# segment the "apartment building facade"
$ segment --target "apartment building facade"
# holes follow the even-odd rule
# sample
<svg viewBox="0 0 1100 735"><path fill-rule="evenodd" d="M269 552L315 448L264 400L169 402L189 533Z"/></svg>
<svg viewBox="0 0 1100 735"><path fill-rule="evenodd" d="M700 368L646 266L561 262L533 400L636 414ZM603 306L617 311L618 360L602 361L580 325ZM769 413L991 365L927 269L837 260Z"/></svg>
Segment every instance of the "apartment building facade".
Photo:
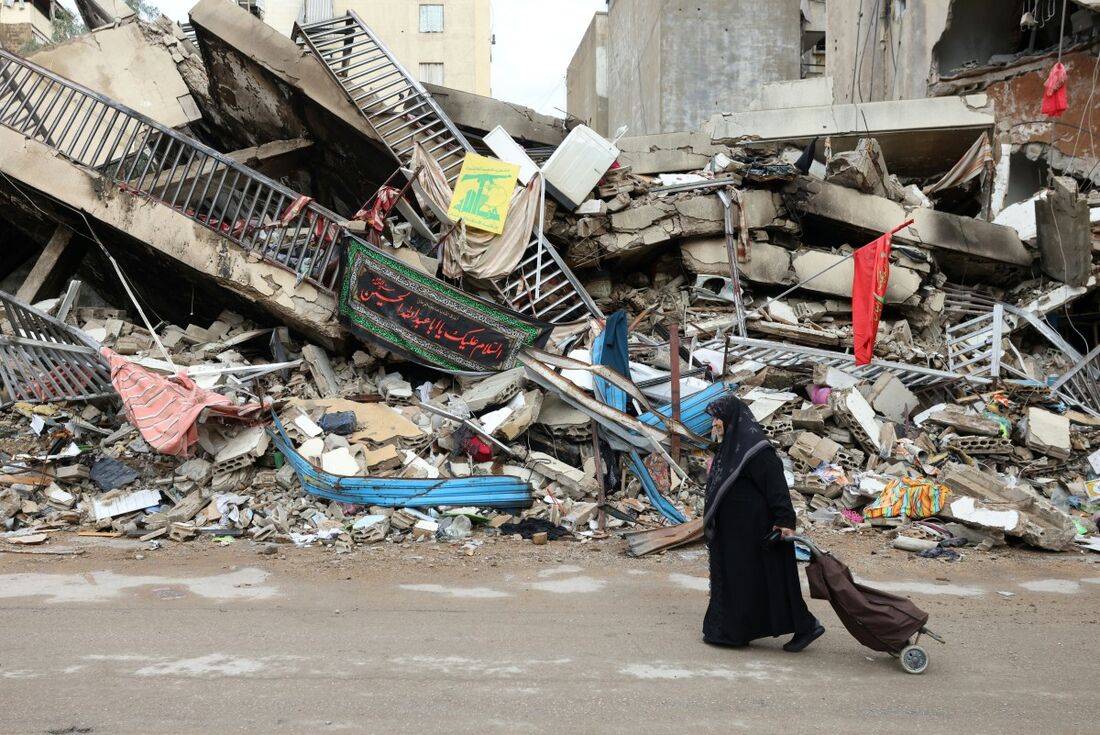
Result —
<svg viewBox="0 0 1100 735"><path fill-rule="evenodd" d="M281 32L290 35L294 22L312 22L354 11L373 29L407 69L421 81L486 96L491 94L490 71L492 40L490 0L265 0L262 17L264 21Z"/></svg>

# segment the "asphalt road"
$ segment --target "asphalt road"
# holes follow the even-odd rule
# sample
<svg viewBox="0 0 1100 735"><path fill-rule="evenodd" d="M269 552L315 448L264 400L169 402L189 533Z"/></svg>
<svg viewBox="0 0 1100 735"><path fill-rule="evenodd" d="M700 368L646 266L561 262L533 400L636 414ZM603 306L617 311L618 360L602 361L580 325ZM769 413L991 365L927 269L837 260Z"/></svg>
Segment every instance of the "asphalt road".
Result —
<svg viewBox="0 0 1100 735"><path fill-rule="evenodd" d="M613 553L564 552L552 545L538 555L479 552L469 559L453 548L395 548L340 557L318 550L288 551L284 558L258 555L247 541L224 549L205 544L172 554L104 544L76 558L0 555L0 733L153 733L498 732L1009 733L1070 733L1095 728L1100 568L1085 556L1015 558L989 563L918 563L899 557L866 565L878 582L908 593L932 614L932 628L949 639L946 647L929 642L932 664L925 676L905 675L893 659L859 647L822 603L810 603L830 631L804 654L785 654L778 639L743 650L714 649L700 642L699 627L706 600L705 560L699 551L672 552L663 559L630 560Z"/></svg>

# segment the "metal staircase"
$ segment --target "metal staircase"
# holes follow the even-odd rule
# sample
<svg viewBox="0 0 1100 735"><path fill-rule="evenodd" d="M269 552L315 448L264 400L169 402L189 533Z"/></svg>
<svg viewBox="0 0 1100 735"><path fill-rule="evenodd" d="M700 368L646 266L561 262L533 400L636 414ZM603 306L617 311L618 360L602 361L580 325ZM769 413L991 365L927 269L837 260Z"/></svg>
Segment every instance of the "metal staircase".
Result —
<svg viewBox="0 0 1100 735"><path fill-rule="evenodd" d="M302 25L295 24L293 38L318 58L364 116L375 132L404 168L410 165L415 142L420 142L440 165L453 187L466 152L474 149L416 78L412 76L354 11L348 11L347 15Z"/></svg>
<svg viewBox="0 0 1100 735"><path fill-rule="evenodd" d="M404 169L411 170L414 145L419 142L439 165L453 190L466 153L474 149L418 80L405 69L385 45L354 11L349 10L346 15L311 23L295 24L293 39L318 58ZM536 233L515 272L501 282L493 283L499 297L512 309L549 322L562 323L579 320L590 314L601 315L594 303L550 243ZM439 220L445 220L445 212L432 212Z"/></svg>

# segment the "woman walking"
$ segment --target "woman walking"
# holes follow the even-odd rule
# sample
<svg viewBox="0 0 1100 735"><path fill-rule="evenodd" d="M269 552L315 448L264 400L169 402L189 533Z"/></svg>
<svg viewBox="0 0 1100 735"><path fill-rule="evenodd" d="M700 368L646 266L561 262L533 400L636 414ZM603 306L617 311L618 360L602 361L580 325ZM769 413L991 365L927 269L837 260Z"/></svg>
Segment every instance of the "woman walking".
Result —
<svg viewBox="0 0 1100 735"><path fill-rule="evenodd" d="M732 395L709 404L707 412L722 423L723 439L711 467L706 489L704 525L710 555L710 601L703 625L704 641L711 644L740 647L760 638L794 634L783 650L794 652L802 651L826 631L808 610L802 597L793 544L776 541L771 532L784 538L794 533L796 520L781 460L745 404Z"/></svg>

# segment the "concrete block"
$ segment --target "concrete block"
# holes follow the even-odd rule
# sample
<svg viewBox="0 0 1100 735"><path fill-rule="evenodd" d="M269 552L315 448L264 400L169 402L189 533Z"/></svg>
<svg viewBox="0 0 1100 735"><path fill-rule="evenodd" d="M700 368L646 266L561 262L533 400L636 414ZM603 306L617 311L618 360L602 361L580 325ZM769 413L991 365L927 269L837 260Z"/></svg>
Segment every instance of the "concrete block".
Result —
<svg viewBox="0 0 1100 735"><path fill-rule="evenodd" d="M1068 417L1052 413L1039 408L1031 407L1028 411L1028 423L1026 437L1027 447L1059 459L1069 459L1072 450L1070 439L1070 423Z"/></svg>
<svg viewBox="0 0 1100 735"><path fill-rule="evenodd" d="M521 390L526 383L525 372L523 368L517 368L495 374L479 382L463 392L460 397L470 410L476 413L490 406L503 404L513 399Z"/></svg>
<svg viewBox="0 0 1100 735"><path fill-rule="evenodd" d="M810 432L803 432L796 437L794 445L788 450L788 454L794 459L801 461L813 468L817 467L821 462L832 463L841 447L835 442L829 439Z"/></svg>
<svg viewBox="0 0 1100 735"><path fill-rule="evenodd" d="M750 262L737 264L742 277L752 282L775 285L784 285L792 282L791 262L792 258L790 251L778 246L763 242L753 243L751 250L752 256ZM685 269L691 273L729 277L730 267L724 236L722 237L687 240L681 244L681 256Z"/></svg>
<svg viewBox="0 0 1100 735"><path fill-rule="evenodd" d="M917 397L893 374L884 372L873 384L870 395L870 403L877 412L896 423L903 424L907 421L912 412L919 404Z"/></svg>
<svg viewBox="0 0 1100 735"><path fill-rule="evenodd" d="M1084 286L1088 282L1092 265L1092 239L1089 208L1087 198L1079 194L1077 182L1070 177L1055 177L1052 181L1051 190L1045 198L1037 199L1034 204L1038 244L1042 269L1045 274L1071 286Z"/></svg>
<svg viewBox="0 0 1100 735"><path fill-rule="evenodd" d="M795 254L792 260L796 281L802 284L806 290L850 298L855 265L850 257L846 262L840 263L846 256L817 250L802 250ZM892 264L887 288L886 299L887 303L898 304L907 302L915 296L921 285L921 277L919 273L897 264ZM813 276L838 263L835 268L819 276Z"/></svg>
<svg viewBox="0 0 1100 735"><path fill-rule="evenodd" d="M620 151L619 161L621 165L629 165L634 174L652 174L694 171L702 169L714 154L729 151L726 147L713 144L708 135L692 132L676 132L669 133L621 138L618 143Z"/></svg>
<svg viewBox="0 0 1100 735"><path fill-rule="evenodd" d="M880 439L881 427L873 409L860 392L854 388L850 388L842 392L833 394L833 405L838 417L845 426L852 431L855 438L866 451L876 454L880 451L882 445Z"/></svg>

